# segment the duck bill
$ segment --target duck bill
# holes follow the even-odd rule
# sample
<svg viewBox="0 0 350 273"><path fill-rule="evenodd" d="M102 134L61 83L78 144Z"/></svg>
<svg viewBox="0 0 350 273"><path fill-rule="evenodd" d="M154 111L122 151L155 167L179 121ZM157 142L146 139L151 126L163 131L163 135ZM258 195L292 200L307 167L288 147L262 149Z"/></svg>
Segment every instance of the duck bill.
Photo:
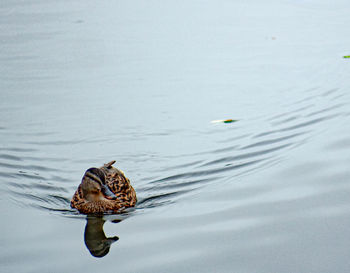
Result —
<svg viewBox="0 0 350 273"><path fill-rule="evenodd" d="M116 200L117 198L117 196L112 192L108 186L103 184L102 187L102 192L105 198L112 200Z"/></svg>

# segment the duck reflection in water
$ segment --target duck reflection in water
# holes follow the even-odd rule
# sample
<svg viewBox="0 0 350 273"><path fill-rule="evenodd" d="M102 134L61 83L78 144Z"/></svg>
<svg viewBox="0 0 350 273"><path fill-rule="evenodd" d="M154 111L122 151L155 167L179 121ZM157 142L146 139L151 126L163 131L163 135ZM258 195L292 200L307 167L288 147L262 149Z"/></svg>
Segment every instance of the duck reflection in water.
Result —
<svg viewBox="0 0 350 273"><path fill-rule="evenodd" d="M119 240L119 237L116 236L112 237L106 237L103 228L105 221L102 217L87 216L87 222L85 228L84 234L84 238L85 244L92 256L96 257L101 258L108 254L111 246L113 243ZM120 222L122 220L113 220L114 223Z"/></svg>

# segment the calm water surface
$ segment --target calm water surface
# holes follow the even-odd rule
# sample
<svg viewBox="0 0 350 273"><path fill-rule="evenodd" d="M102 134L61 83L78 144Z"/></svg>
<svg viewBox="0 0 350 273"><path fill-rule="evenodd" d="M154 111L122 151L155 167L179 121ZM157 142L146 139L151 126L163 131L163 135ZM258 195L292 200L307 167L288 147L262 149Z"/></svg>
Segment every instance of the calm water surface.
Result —
<svg viewBox="0 0 350 273"><path fill-rule="evenodd" d="M350 272L350 95L350 62L342 56L350 54L349 1L156 1L4 1L0 4L0 209L1 213L0 260L1 272L147 272L306 272ZM69 201L87 168L100 165L114 159L132 182L140 199L136 207L122 215L109 215L102 218L88 218L69 208ZM214 124L209 121L227 118L239 119L235 124Z"/></svg>

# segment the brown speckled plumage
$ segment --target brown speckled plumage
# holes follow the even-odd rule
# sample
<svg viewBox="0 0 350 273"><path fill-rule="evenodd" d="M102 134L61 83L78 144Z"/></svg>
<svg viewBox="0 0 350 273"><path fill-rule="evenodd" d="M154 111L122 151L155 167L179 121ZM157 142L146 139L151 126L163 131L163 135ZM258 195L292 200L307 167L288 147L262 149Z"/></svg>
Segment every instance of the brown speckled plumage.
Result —
<svg viewBox="0 0 350 273"><path fill-rule="evenodd" d="M122 171L112 166L116 161L112 161L99 168L105 175L105 183L109 188L116 196L116 200L102 199L104 200L89 201L84 197L81 183L78 188L74 194L71 201L71 207L76 209L85 214L104 213L116 213L120 212L124 209L130 207L134 207L137 201L136 195L135 191L131 185L129 180Z"/></svg>

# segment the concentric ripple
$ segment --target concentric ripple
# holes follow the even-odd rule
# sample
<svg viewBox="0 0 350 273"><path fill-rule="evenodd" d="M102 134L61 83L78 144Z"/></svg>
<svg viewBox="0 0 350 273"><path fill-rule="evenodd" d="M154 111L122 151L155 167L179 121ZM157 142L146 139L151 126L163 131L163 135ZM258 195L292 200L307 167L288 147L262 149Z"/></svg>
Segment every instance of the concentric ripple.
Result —
<svg viewBox="0 0 350 273"><path fill-rule="evenodd" d="M346 110L347 103L342 100L342 90L334 88L330 90L323 90L318 87L305 92L298 92L308 94L304 99L296 98L296 102L290 102L286 107L285 112L271 116L266 116L259 120L247 122L243 120L236 123L221 126L219 132L215 134L217 145L214 149L194 151L174 157L162 156L156 160L162 163L151 172L146 169L139 171L145 175L138 178L131 177L139 198L137 208L142 210L175 202L190 192L197 191L209 184L225 181L232 181L231 178L255 172L272 165L288 155L288 151L306 143L310 141L333 123L329 122L349 113ZM86 145L92 141L70 139L68 134L65 139L58 139L55 134L41 134L37 132L39 138L35 141L27 139L27 134L17 135L14 142L2 147L0 151L0 176L5 183L7 192L11 195L12 201L20 205L44 209L70 215L77 213L69 208L69 203L71 196L79 182L81 173L88 167L83 161L72 168L75 160L69 160L67 156L63 157L57 154L61 146L72 147ZM206 131L198 132L197 141L219 128L215 125ZM257 130L249 125L259 122L265 124L266 130ZM3 128L6 138L10 139L17 131ZM49 145L54 146L54 152L44 154ZM177 134L173 130L172 135Z"/></svg>

